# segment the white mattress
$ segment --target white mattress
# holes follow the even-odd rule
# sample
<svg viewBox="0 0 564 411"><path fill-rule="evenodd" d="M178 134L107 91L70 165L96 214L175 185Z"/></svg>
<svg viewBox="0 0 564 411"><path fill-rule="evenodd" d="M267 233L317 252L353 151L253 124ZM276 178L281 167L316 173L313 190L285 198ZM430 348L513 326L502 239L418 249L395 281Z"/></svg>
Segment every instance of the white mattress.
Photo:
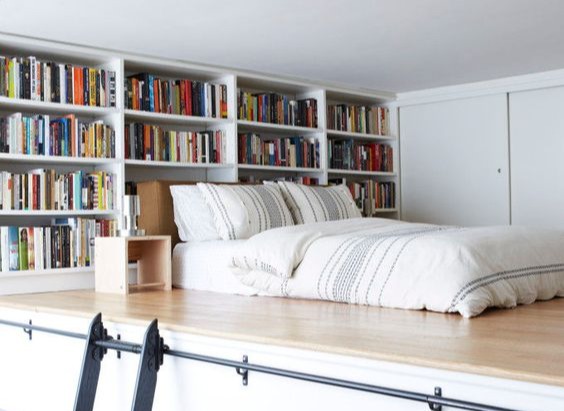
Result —
<svg viewBox="0 0 564 411"><path fill-rule="evenodd" d="M215 241L191 242L180 243L174 247L172 262L172 282L175 287L197 290L246 295L257 295L257 290L244 285L233 275L229 266L232 260L233 250L236 246L247 240L236 240L230 241L219 240Z"/></svg>

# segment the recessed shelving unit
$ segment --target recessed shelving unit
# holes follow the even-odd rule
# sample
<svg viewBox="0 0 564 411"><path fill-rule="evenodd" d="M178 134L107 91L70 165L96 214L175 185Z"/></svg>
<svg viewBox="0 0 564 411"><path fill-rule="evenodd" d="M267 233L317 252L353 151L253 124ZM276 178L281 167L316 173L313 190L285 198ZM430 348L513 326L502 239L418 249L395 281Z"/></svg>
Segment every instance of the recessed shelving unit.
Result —
<svg viewBox="0 0 564 411"><path fill-rule="evenodd" d="M0 114L5 116L15 113L59 115L75 114L79 119L102 120L114 128L116 141L116 158L85 158L11 154L0 153L0 169L22 172L38 168L53 168L67 171L78 170L101 170L113 173L117 176L116 197L121 200L127 181L141 181L160 179L192 181L234 182L254 175L257 179L271 179L281 177L309 177L317 179L320 184L327 184L331 178L342 177L350 181L372 180L394 182L399 193L397 126L396 112L390 110L390 135L386 136L329 130L327 124L327 105L337 103L385 105L394 101L395 97L392 93L342 88L318 82L267 75L213 66L79 46L9 35L0 34L0 55L19 56L35 56L45 61L86 65L116 71L116 107L96 107L8 98L0 96ZM227 86L227 118L215 118L162 113L126 109L124 99L124 81L127 76L143 72L150 73L165 79L189 79L223 84ZM169 162L126 159L124 127L128 123L143 123L177 131L199 131L222 130L225 134L225 151L222 164ZM238 133L255 133L266 139L296 137L313 138L319 142L319 168L238 164ZM316 99L318 124L316 128L241 120L237 117L237 92L238 88L254 93L279 93L298 99ZM328 144L329 139L355 139L391 145L394 149L394 172L389 173L330 169L328 162ZM0 293L9 292L50 291L92 286L93 267L84 267L31 271L0 272ZM56 218L85 216L122 219L120 200L115 210L46 210L32 211L14 210L0 211L0 225L45 224ZM394 219L399 216L400 204L396 193L395 207L390 209L378 209L374 212ZM40 286L29 283L41 276ZM3 289L2 280L9 281Z"/></svg>

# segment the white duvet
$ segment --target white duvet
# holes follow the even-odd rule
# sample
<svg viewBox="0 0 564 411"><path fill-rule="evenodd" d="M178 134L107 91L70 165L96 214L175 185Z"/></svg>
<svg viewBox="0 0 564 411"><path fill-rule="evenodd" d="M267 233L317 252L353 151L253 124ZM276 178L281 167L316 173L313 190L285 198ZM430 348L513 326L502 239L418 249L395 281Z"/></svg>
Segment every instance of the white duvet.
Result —
<svg viewBox="0 0 564 411"><path fill-rule="evenodd" d="M425 309L442 312L458 312L466 317L476 316L488 307L512 307L558 296L564 297L564 232L516 227L498 227L466 228L407 223L377 218L363 218L301 225L270 230L257 234L236 248L232 263L233 272L243 284L272 295L333 301L410 309Z"/></svg>

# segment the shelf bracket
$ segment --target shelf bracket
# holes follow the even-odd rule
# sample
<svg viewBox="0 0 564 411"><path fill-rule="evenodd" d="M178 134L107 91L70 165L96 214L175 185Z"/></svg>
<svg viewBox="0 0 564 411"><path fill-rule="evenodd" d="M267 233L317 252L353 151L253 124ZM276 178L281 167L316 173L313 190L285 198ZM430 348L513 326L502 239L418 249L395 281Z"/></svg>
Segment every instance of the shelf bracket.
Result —
<svg viewBox="0 0 564 411"><path fill-rule="evenodd" d="M24 333L28 334L28 337L30 341L32 340L33 332L32 328L23 328ZM28 322L28 323L31 327L32 324L32 322L31 318Z"/></svg>
<svg viewBox="0 0 564 411"><path fill-rule="evenodd" d="M132 411L151 411L153 403L157 380L157 374L163 362L165 348L163 338L160 337L158 326L158 322L155 318L151 323L147 329L144 338L141 352L135 389L132 407Z"/></svg>
<svg viewBox="0 0 564 411"><path fill-rule="evenodd" d="M442 411L442 405L438 404L433 401L433 398L429 398L428 401L428 405L431 411ZM441 387L435 387L434 390L434 396L437 397L442 397L442 391Z"/></svg>
<svg viewBox="0 0 564 411"><path fill-rule="evenodd" d="M248 369L237 367L236 369L236 373L242 377L242 382L243 386L247 386L248 384ZM246 355L244 355L242 361L244 364L248 363L248 356Z"/></svg>
<svg viewBox="0 0 564 411"><path fill-rule="evenodd" d="M107 330L103 327L101 312L93 318L90 324L88 333L86 339L86 344L81 371L74 409L76 411L92 411L93 409L100 372L102 360L108 349L96 345L96 341L107 339Z"/></svg>

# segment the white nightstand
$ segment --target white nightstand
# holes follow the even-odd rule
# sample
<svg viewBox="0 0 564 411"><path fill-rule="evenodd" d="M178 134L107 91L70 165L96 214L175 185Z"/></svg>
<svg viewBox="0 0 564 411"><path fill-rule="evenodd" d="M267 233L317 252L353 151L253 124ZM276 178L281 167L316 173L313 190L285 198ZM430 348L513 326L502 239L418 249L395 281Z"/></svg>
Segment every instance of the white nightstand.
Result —
<svg viewBox="0 0 564 411"><path fill-rule="evenodd" d="M171 236L141 236L139 237L96 237L95 242L95 291L100 292L126 294L147 289L154 289L171 290ZM130 261L137 261L137 284L128 284L128 265Z"/></svg>

